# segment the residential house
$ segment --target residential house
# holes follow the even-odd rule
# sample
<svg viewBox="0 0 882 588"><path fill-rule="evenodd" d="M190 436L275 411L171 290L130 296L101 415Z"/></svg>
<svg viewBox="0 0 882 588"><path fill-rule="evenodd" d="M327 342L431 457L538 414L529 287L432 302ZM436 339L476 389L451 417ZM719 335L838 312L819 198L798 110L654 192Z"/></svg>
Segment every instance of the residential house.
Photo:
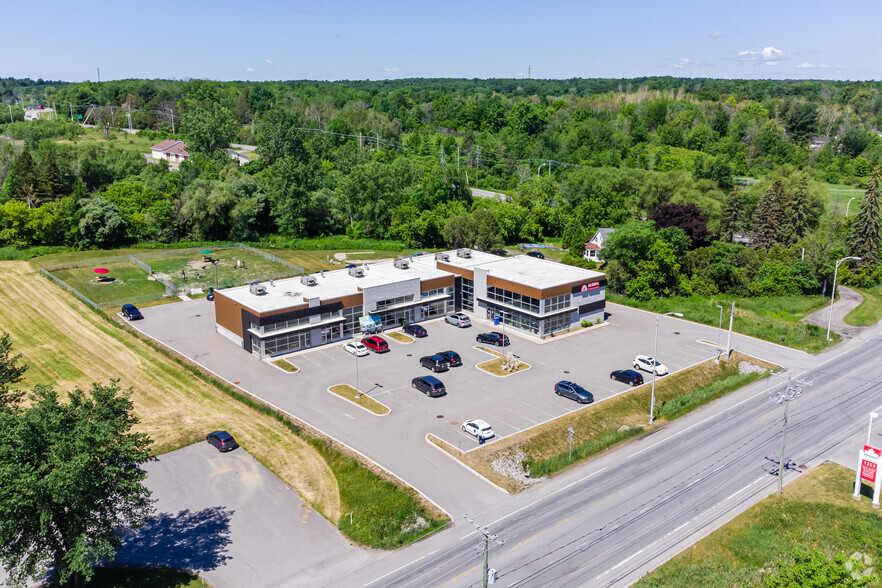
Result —
<svg viewBox="0 0 882 588"><path fill-rule="evenodd" d="M616 229L608 228L602 228L597 230L591 240L585 244L585 248L584 257L586 260L599 262L602 261L601 253L609 236Z"/></svg>
<svg viewBox="0 0 882 588"><path fill-rule="evenodd" d="M151 147L151 157L154 159L163 160L174 163L178 163L189 158L189 152L186 150L187 146L185 142L179 140L169 139L157 144Z"/></svg>

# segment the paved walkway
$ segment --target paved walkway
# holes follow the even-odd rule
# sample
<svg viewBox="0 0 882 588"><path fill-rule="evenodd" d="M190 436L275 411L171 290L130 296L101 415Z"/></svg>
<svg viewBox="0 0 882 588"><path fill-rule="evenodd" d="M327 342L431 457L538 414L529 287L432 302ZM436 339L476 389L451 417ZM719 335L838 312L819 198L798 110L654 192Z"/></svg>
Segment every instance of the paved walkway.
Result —
<svg viewBox="0 0 882 588"><path fill-rule="evenodd" d="M838 286L840 296L833 306L833 313L831 325L831 330L839 334L844 340L857 337L868 328L849 325L844 322L844 317L863 302L863 296L851 289L843 286ZM830 307L826 307L804 318L802 322L816 325L826 329L830 315Z"/></svg>

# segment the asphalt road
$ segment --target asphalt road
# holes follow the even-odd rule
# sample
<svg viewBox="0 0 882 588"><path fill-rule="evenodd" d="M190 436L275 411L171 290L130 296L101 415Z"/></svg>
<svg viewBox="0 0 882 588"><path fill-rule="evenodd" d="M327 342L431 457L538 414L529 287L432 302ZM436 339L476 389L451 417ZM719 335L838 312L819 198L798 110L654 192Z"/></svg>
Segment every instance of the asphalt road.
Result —
<svg viewBox="0 0 882 588"><path fill-rule="evenodd" d="M490 560L501 586L627 586L776 489L784 408L771 400L785 385L783 378L766 379L676 422L654 434L610 452L580 468L477 514L477 520L507 542L491 550ZM822 356L795 358L790 374L814 384L789 405L785 482L834 455L852 468L867 433L868 412L880 409L882 368L878 361L881 329L875 328ZM385 560L357 569L342 579L344 584L370 586L472 586L480 584L480 554L474 548L478 541L475 531L461 520L455 529Z"/></svg>

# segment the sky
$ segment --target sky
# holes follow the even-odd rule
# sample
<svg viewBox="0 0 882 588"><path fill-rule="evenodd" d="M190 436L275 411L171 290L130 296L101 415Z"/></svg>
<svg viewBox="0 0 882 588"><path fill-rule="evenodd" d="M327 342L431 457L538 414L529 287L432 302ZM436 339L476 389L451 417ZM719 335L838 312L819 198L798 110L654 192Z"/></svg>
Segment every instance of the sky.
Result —
<svg viewBox="0 0 882 588"><path fill-rule="evenodd" d="M882 13L880 0L856 0L840 4L828 1L714 0L665 2L661 0L528 2L520 0L374 1L181 0L166 2L109 2L97 0L87 3L32 1L7 3L0 13L0 77L79 81L99 79L144 78L234 80L366 80L409 78L627 78L645 76L772 79L882 80L882 36L878 31Z"/></svg>

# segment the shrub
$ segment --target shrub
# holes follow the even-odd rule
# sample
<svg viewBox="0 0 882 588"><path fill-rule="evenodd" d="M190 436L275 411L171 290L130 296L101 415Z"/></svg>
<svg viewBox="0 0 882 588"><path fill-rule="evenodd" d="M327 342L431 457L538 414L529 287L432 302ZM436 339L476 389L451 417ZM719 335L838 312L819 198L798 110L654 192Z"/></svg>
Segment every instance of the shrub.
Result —
<svg viewBox="0 0 882 588"><path fill-rule="evenodd" d="M581 322L581 326L584 328L586 328L590 326L592 324L587 319L583 319Z"/></svg>

